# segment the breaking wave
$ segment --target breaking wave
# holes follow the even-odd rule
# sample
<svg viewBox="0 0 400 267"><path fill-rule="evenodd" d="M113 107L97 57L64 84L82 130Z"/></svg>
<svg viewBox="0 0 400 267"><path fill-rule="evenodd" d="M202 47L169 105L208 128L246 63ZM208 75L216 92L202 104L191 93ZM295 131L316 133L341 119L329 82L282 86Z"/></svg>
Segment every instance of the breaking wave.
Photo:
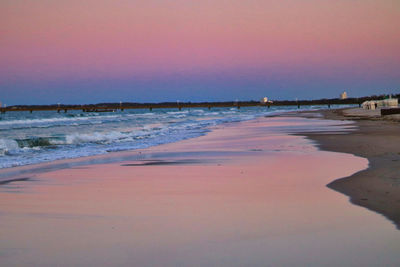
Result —
<svg viewBox="0 0 400 267"><path fill-rule="evenodd" d="M0 156L4 156L8 154L10 154L10 152L18 150L19 147L17 142L15 140L9 139L0 139Z"/></svg>
<svg viewBox="0 0 400 267"><path fill-rule="evenodd" d="M129 150L148 147L195 137L203 135L208 131L208 127L222 123L246 120L261 116L284 110L280 108L267 110L263 108L244 108L240 109L220 108L206 109L196 108L196 109L176 111L166 109L154 110L150 112L146 110L134 110L107 114L85 113L78 111L72 111L67 113L45 112L34 112L30 114L26 112L9 112L0 115L0 168L4 168L78 157L103 154L113 151Z"/></svg>

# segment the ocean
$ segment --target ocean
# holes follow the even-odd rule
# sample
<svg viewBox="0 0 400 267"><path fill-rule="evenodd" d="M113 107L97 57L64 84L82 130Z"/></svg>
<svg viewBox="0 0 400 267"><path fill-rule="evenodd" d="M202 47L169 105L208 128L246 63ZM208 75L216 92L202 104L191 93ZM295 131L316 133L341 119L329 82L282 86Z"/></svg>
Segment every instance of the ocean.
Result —
<svg viewBox="0 0 400 267"><path fill-rule="evenodd" d="M249 120L262 116L267 116L298 109L294 106L270 107L261 107L221 108L204 109L200 108L186 109L180 111L172 109L134 110L129 110L105 113L70 111L66 113L58 113L54 111L14 112L9 112L0 115L0 169L34 164L58 160L105 154L117 151L134 150L196 137L203 135L210 131L210 127L223 123L234 122ZM327 107L315 106L310 106L302 109L318 109Z"/></svg>

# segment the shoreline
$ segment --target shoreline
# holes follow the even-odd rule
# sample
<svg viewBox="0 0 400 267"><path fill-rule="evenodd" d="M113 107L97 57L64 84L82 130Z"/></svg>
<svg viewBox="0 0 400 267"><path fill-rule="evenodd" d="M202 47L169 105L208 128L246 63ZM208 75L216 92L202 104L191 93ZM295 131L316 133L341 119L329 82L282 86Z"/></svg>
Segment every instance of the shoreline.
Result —
<svg viewBox="0 0 400 267"><path fill-rule="evenodd" d="M351 203L381 214L392 222L400 229L400 178L396 178L396 170L400 169L400 145L396 145L396 142L400 144L400 136L396 138L396 134L400 132L400 126L397 122L400 117L396 115L381 119L378 111L362 110L355 108L345 108L341 109L317 110L289 111L282 114L274 115L267 117L298 117L316 119L324 119L340 121L349 120L354 121L355 130L342 132L330 131L319 131L305 132L297 131L287 134L301 136L313 141L317 148L323 151L328 151L346 153L368 159L369 165L367 169L356 173L351 176L337 179L328 184L327 187L348 196ZM35 180L35 176L54 171L95 165L120 163L132 161L143 161L143 156L147 153L151 153L182 142L196 142L195 140L210 133L201 136L141 149L113 152L104 154L45 162L37 164L0 169L0 185L5 185L15 182L23 182ZM148 162L139 164L150 165L178 165L187 163L175 162ZM218 128L240 123L247 123L243 122L233 122L208 128L211 132ZM246 122L257 121L257 118Z"/></svg>
<svg viewBox="0 0 400 267"><path fill-rule="evenodd" d="M214 130L225 125L251 121L264 117L262 114L252 119L246 119L238 121L218 123L217 125L208 126L204 128L204 132L196 136L159 144L151 145L144 148L131 149L108 152L104 154L97 154L85 156L58 159L23 165L19 165L10 167L0 168L0 183L9 183L14 180L29 179L26 175L34 174L74 167L101 164L115 163L123 161L136 160L140 160L141 154L150 151L154 148L184 141L194 139L205 136ZM274 117L278 114L285 114L293 111L282 111L276 110L271 112L267 117Z"/></svg>
<svg viewBox="0 0 400 267"><path fill-rule="evenodd" d="M370 165L367 169L356 173L351 176L338 179L328 184L327 187L348 196L351 203L368 209L382 215L395 224L400 231L400 178L399 174L400 166L400 125L398 116L391 116L387 118L381 118L377 116L376 111L365 111L357 108L355 109L345 109L313 111L312 113L321 113L323 119L337 120L341 121L346 120L351 120L357 126L355 130L343 135L332 132L325 132L321 133L315 132L306 132L296 133L296 135L304 136L313 141L318 148L327 151L347 153L368 159ZM314 117L308 112L299 112L292 115L308 118Z"/></svg>
<svg viewBox="0 0 400 267"><path fill-rule="evenodd" d="M0 127L4 134L0 139L0 170L18 167L45 163L97 155L106 155L112 152L120 152L136 150L167 143L174 142L206 134L209 127L233 121L244 121L254 118L277 114L297 109L287 108L272 109L257 108L240 110L230 109L224 109L209 111L202 109L184 110L180 112L167 111L159 113L131 113L127 112L110 115L103 115L93 116L78 114L53 116L21 114L20 118L7 118L0 123ZM107 124L100 123L103 121L115 123L112 128L108 128Z"/></svg>
<svg viewBox="0 0 400 267"><path fill-rule="evenodd" d="M320 266L328 263L339 266L351 262L361 266L383 264L393 267L399 260L397 250L400 233L387 219L375 213L351 204L345 196L325 187L334 179L349 176L368 167L368 160L346 153L327 152L317 148L314 142L304 136L296 136L290 132L304 130L347 132L349 123L286 116L257 119L250 121L220 125L204 136L145 149L139 157L138 151L127 153L137 157L111 163L72 167L33 174L31 181L18 181L0 186L0 214L1 218L0 239L1 260L5 265L80 266L104 265L135 266L248 266L281 265ZM360 246L360 235L367 246Z"/></svg>

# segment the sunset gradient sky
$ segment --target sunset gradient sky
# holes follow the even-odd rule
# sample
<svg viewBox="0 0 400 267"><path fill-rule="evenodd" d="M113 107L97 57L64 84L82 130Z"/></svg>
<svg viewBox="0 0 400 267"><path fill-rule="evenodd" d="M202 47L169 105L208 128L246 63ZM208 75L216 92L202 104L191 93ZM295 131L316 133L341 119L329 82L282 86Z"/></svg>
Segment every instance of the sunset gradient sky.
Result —
<svg viewBox="0 0 400 267"><path fill-rule="evenodd" d="M241 100L258 99L264 96L276 99L337 97L344 89L352 96L400 92L400 0L204 0L200 1L178 0L112 0L1 0L0 5L0 102L10 104L75 103L93 103L107 101L125 101L142 102L165 101Z"/></svg>

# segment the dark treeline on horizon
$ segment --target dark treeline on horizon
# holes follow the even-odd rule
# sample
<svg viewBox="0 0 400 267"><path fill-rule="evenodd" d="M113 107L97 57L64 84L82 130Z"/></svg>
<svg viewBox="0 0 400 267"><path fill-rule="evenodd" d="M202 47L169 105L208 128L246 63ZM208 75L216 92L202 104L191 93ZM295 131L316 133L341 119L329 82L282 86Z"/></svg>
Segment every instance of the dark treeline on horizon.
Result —
<svg viewBox="0 0 400 267"><path fill-rule="evenodd" d="M88 107L100 107L115 108L134 107L141 108L139 107L147 108L150 106L156 108L161 106L170 107L183 107L187 106L192 107L209 105L213 107L224 106L253 106L261 103L260 101L252 100L250 101L237 101L193 102L163 102L153 103L125 102L117 103L113 102L107 103L108 102L93 104L59 104L37 105L16 105L8 106L7 109L14 108L14 109L23 108L79 108L83 106ZM371 96L367 96L356 98L341 99L337 98L327 99L327 98L311 100L272 100L272 102L263 105L275 106L298 105L324 105L347 104L359 104L365 101L372 100L380 100L388 97L388 95L373 95ZM392 97L396 98L400 98L400 94L392 94Z"/></svg>

